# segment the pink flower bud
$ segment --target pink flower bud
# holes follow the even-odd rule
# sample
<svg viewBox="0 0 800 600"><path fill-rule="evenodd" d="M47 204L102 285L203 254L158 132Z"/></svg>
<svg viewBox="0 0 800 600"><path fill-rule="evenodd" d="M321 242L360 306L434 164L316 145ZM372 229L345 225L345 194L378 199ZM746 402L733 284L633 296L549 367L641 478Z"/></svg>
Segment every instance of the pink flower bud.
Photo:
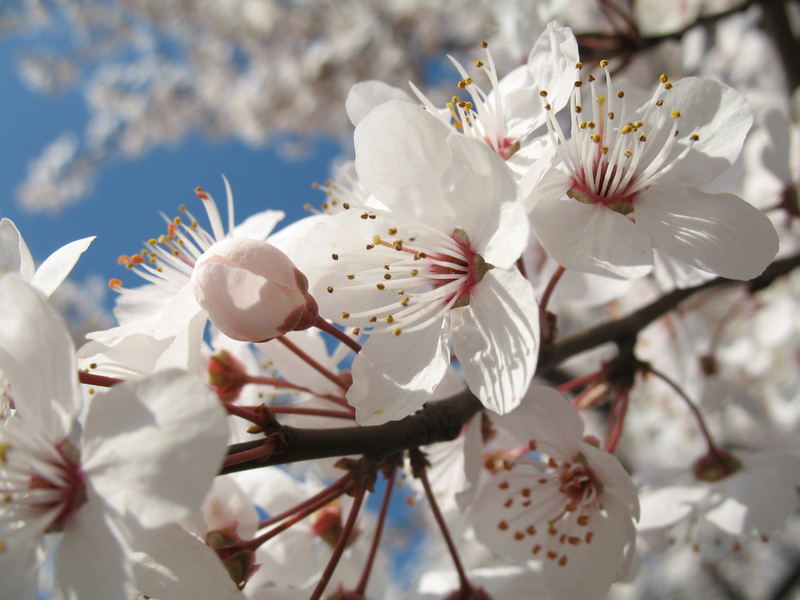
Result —
<svg viewBox="0 0 800 600"><path fill-rule="evenodd" d="M304 329L311 326L317 318L317 304L308 293L307 279L283 252L266 242L247 238L235 238L218 241L197 259L192 275L193 290L198 303L208 312L210 320L226 335L236 340L257 342L270 340L292 330Z"/></svg>

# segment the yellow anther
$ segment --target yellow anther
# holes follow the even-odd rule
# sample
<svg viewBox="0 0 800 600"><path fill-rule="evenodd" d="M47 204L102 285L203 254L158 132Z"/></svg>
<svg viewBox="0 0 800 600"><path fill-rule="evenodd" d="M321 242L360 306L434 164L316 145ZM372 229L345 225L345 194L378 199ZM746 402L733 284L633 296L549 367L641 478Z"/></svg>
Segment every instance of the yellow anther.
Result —
<svg viewBox="0 0 800 600"><path fill-rule="evenodd" d="M596 123L592 121L589 121L587 124L587 125L590 129L594 129L596 127Z"/></svg>
<svg viewBox="0 0 800 600"><path fill-rule="evenodd" d="M347 274L347 276L346 276L348 280L352 280L355 279L355 274Z"/></svg>
<svg viewBox="0 0 800 600"><path fill-rule="evenodd" d="M341 314L341 318L343 319L347 319L350 318L350 313L346 312L342 312Z"/></svg>
<svg viewBox="0 0 800 600"><path fill-rule="evenodd" d="M178 210L182 212L185 212L187 209L185 205L183 204L182 204L178 206Z"/></svg>
<svg viewBox="0 0 800 600"><path fill-rule="evenodd" d="M602 146L601 149L601 153L604 155L608 154L609 149L608 146Z"/></svg>
<svg viewBox="0 0 800 600"><path fill-rule="evenodd" d="M360 328L355 328L352 330L352 334L355 336L358 336L360 333Z"/></svg>
<svg viewBox="0 0 800 600"><path fill-rule="evenodd" d="M6 442L0 444L0 464L5 464L7 461L7 453L12 447L10 443Z"/></svg>
<svg viewBox="0 0 800 600"><path fill-rule="evenodd" d="M695 133L690 135L689 138L692 141L699 141L699 135Z"/></svg>
<svg viewBox="0 0 800 600"><path fill-rule="evenodd" d="M656 106L660 107L661 106L663 105L663 99L660 99L656 101Z"/></svg>
<svg viewBox="0 0 800 600"><path fill-rule="evenodd" d="M392 332L394 336L398 336L401 334L402 330L400 327L395 327Z"/></svg>
<svg viewBox="0 0 800 600"><path fill-rule="evenodd" d="M177 216L172 219L173 223L177 225L181 224L182 220L181 219L179 216Z"/></svg>
<svg viewBox="0 0 800 600"><path fill-rule="evenodd" d="M539 95L542 97L547 97L548 93L546 90L540 90Z"/></svg>
<svg viewBox="0 0 800 600"><path fill-rule="evenodd" d="M662 74L658 76L661 83L666 83L668 80L669 79L667 75L666 74Z"/></svg>
<svg viewBox="0 0 800 600"><path fill-rule="evenodd" d="M393 276L389 273L385 273L383 276L385 280L390 280L392 277Z"/></svg>
<svg viewBox="0 0 800 600"><path fill-rule="evenodd" d="M398 230L397 229L396 227L390 227L388 230L389 235L396 235Z"/></svg>
<svg viewBox="0 0 800 600"><path fill-rule="evenodd" d="M620 90L617 93L617 97L621 99L622 98L624 97L624 91Z"/></svg>
<svg viewBox="0 0 800 600"><path fill-rule="evenodd" d="M632 157L632 151L628 149L629 150L625 150L624 153L625 157L629 158Z"/></svg>
<svg viewBox="0 0 800 600"><path fill-rule="evenodd" d="M608 60L604 59L603 59L599 61L599 66L602 68L604 68L608 66L609 62Z"/></svg>
<svg viewBox="0 0 800 600"><path fill-rule="evenodd" d="M612 120L615 118L615 113L612 111L608 113L608 117L611 121Z"/></svg>
<svg viewBox="0 0 800 600"><path fill-rule="evenodd" d="M582 69L583 65L583 63L581 62L576 62L575 64L575 68L579 70Z"/></svg>
<svg viewBox="0 0 800 600"><path fill-rule="evenodd" d="M586 129L588 124L587 122L583 121L582 120L579 124L579 128L582 129Z"/></svg>
<svg viewBox="0 0 800 600"><path fill-rule="evenodd" d="M413 276L417 276L419 272L417 269L413 269L410 271L410 275Z"/></svg>
<svg viewBox="0 0 800 600"><path fill-rule="evenodd" d="M634 129L633 125L629 123L624 126L620 129L620 133L622 134L626 134L632 132Z"/></svg>
<svg viewBox="0 0 800 600"><path fill-rule="evenodd" d="M343 208L347 210L348 209L350 209L350 204L346 202L345 201L342 205Z"/></svg>
<svg viewBox="0 0 800 600"><path fill-rule="evenodd" d="M400 303L402 306L406 306L409 303L410 299L408 296L406 296L401 299Z"/></svg>
<svg viewBox="0 0 800 600"><path fill-rule="evenodd" d="M385 289L385 285L382 283L378 283L377 285L376 283L376 287L379 291L383 291Z"/></svg>
<svg viewBox="0 0 800 600"><path fill-rule="evenodd" d="M387 315L385 319L386 323L388 324L392 324L394 321L394 319L392 315Z"/></svg>
<svg viewBox="0 0 800 600"><path fill-rule="evenodd" d="M596 143L598 143L600 142L602 138L601 138L600 134L593 134L591 137L592 141Z"/></svg>
<svg viewBox="0 0 800 600"><path fill-rule="evenodd" d="M576 105L575 110L576 113L581 113L582 111L582 107L580 105Z"/></svg>
<svg viewBox="0 0 800 600"><path fill-rule="evenodd" d="M679 110L675 110L671 112L671 116L673 119L678 118L681 116L681 112Z"/></svg>
<svg viewBox="0 0 800 600"><path fill-rule="evenodd" d="M484 40L482 40L481 43L481 47L485 49L486 48L488 47L488 42Z"/></svg>
<svg viewBox="0 0 800 600"><path fill-rule="evenodd" d="M474 66L478 68L480 68L484 66L484 62L480 60L475 60L474 62Z"/></svg>
<svg viewBox="0 0 800 600"><path fill-rule="evenodd" d="M673 85L671 82L667 82L664 84L664 88L668 90L672 89Z"/></svg>

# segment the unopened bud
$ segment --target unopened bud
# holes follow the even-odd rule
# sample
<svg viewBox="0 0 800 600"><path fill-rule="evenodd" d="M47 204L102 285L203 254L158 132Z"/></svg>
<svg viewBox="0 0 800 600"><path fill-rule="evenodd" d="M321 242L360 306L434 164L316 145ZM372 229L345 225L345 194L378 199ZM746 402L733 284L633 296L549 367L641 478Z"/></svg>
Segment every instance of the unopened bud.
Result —
<svg viewBox="0 0 800 600"><path fill-rule="evenodd" d="M232 402L238 398L242 388L247 382L247 375L245 366L237 359L227 351L221 350L209 358L207 365L207 371L209 383L223 402Z"/></svg>
<svg viewBox="0 0 800 600"><path fill-rule="evenodd" d="M311 524L312 532L328 544L332 548L336 546L343 532L343 525L341 512L341 508L338 502L334 502L317 511L311 518ZM359 532L354 528L345 546L348 547L356 540Z"/></svg>
<svg viewBox="0 0 800 600"><path fill-rule="evenodd" d="M210 320L226 335L237 340L253 342L267 341L291 331L310 327L317 318L317 304L308 293L307 279L284 253L267 242L244 238L233 238L215 243L198 259L192 274L193 291L198 302L208 313Z"/></svg>
<svg viewBox="0 0 800 600"><path fill-rule="evenodd" d="M249 548L236 531L238 523L233 523L213 531L209 531L206 535L206 545L215 551L234 583L241 589L251 576L259 569L260 565L255 563L255 551Z"/></svg>

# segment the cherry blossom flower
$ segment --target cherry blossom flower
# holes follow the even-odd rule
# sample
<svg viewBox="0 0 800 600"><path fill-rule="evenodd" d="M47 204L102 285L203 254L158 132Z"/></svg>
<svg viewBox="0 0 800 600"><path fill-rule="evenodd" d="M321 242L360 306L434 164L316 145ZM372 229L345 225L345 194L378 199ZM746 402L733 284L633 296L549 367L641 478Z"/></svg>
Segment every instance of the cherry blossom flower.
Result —
<svg viewBox="0 0 800 600"><path fill-rule="evenodd" d="M206 318L196 300L190 282L196 261L216 243L228 238L251 238L259 240L266 238L285 213L268 209L250 217L234 228L234 209L233 198L228 181L224 179L227 195L228 232L226 232L217 206L211 195L199 188L194 192L203 202L211 228L210 232L203 228L193 214L184 206L179 207L184 216L170 220L163 214L168 233L149 239L144 250L137 254L119 256L119 262L149 283L137 288L128 288L117 278L109 280L109 286L120 293L114 312L121 326L106 331L91 333L89 337L106 343L121 335L135 332L146 333L162 339L175 335L189 326L198 342Z"/></svg>
<svg viewBox="0 0 800 600"><path fill-rule="evenodd" d="M733 194L708 194L697 188L713 180L736 160L753 119L746 101L733 89L711 79L685 78L673 84L664 74L649 99L634 109L624 91L613 88L606 61L599 65L605 78L605 91L590 74L583 82L580 77L580 62L570 105L571 136L568 140L552 114L548 122L553 137L558 140L556 161L533 191L531 219L542 245L557 262L568 268L626 278L640 277L652 270L654 249L672 260L732 279L750 279L760 274L777 252L777 234L766 216ZM590 89L588 102L584 103L584 82Z"/></svg>
<svg viewBox="0 0 800 600"><path fill-rule="evenodd" d="M95 238L94 236L80 239L66 244L51 254L39 267L35 268L34 262L27 245L13 221L4 217L0 222L0 276L9 273L17 273L49 297L53 293L70 273L83 252L87 249Z"/></svg>
<svg viewBox="0 0 800 600"><path fill-rule="evenodd" d="M505 418L507 429L516 431L532 453L508 463L508 469L493 476L479 494L473 507L473 522L478 540L500 555L518 561L536 561L540 566L546 584L556 597L573 598L603 597L611 583L624 577L630 565L635 537L633 519L638 518L638 501L633 483L616 458L583 439L583 423L577 412L561 394L543 386L533 386L521 406Z"/></svg>
<svg viewBox="0 0 800 600"><path fill-rule="evenodd" d="M226 441L225 414L218 402L194 376L173 369L115 387L91 404L79 435L76 421L84 406L78 386L74 348L62 319L38 292L16 276L9 275L0 279L0 303L5 307L0 319L0 368L8 379L16 413L0 430L0 487L4 500L0 508L0 538L3 550L0 568L4 581L19 576L10 570L21 555L31 556L45 533L62 531L55 564L56 581L66 598L132 598L130 565L126 556L131 528L153 529L185 517L201 502L222 460Z"/></svg>
<svg viewBox="0 0 800 600"><path fill-rule="evenodd" d="M739 550L748 539L769 535L783 527L795 509L797 502L796 488L800 483L800 461L796 455L778 451L745 452L739 451L734 454L723 451L730 471L720 468L711 457L705 457L695 463L694 473L688 477L681 477L669 485L651 489L641 495L642 518L638 525L640 531L674 531L682 522L688 529L687 536L694 550L717 553L722 540L726 540L722 551Z"/></svg>
<svg viewBox="0 0 800 600"><path fill-rule="evenodd" d="M317 284L313 287L322 315L371 336L353 362L353 383L347 394L348 402L356 408L359 423L372 424L400 418L419 408L430 397L450 362L447 342L451 338L469 387L492 411L510 411L522 397L535 368L538 339L538 317L532 287L513 266L526 244L528 229L523 207L517 200L516 186L502 161L484 144L460 135L417 106L392 100L379 106L362 119L355 131L356 165L361 180L377 200L369 207L351 207L318 223L314 248L327 247L329 264L301 264L305 273Z"/></svg>

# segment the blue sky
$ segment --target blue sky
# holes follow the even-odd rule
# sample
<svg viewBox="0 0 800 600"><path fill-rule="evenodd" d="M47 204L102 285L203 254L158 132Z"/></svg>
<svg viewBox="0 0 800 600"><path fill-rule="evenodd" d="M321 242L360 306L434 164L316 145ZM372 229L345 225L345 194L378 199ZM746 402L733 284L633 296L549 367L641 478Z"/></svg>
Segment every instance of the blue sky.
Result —
<svg viewBox="0 0 800 600"><path fill-rule="evenodd" d="M237 141L217 142L193 135L174 147L162 147L135 160L116 159L102 168L93 191L87 198L55 215L25 212L17 204L15 191L25 177L29 162L60 134L70 132L80 135L87 120L87 112L80 88L74 88L56 96L45 96L28 89L20 78L15 60L23 50L42 40L38 37L28 36L0 41L0 79L3 83L0 99L2 144L0 148L0 216L13 219L27 241L37 263L63 244L82 237L97 235L97 240L77 265L73 275L79 280L94 273L107 278L120 276L127 285L138 285L116 263L117 255L137 252L144 241L163 231L163 222L158 213L177 214L177 206L183 203L199 217L204 213L192 190L198 185L206 189L221 203L225 198L221 175L225 174L231 183L236 201L237 221L266 208L281 209L287 213L286 224L307 214L302 207L307 202L319 207L324 196L311 188L311 182L325 180L331 162L339 153L338 144L321 138L314 146L313 154L303 161L286 161L272 148L253 148Z"/></svg>

